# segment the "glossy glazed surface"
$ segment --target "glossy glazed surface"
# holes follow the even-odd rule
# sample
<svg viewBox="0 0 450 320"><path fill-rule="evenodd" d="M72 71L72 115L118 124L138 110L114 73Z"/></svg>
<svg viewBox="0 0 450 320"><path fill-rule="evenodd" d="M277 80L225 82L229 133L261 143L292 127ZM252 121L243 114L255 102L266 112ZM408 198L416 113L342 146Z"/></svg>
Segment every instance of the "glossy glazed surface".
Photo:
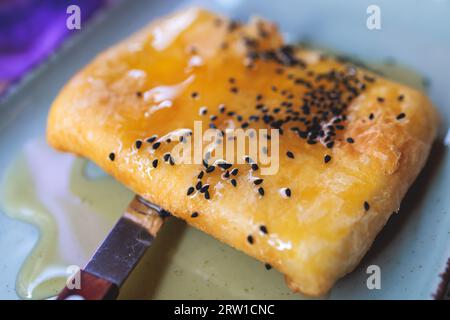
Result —
<svg viewBox="0 0 450 320"><path fill-rule="evenodd" d="M290 1L249 1L222 2L198 1L222 12L244 19L255 13L281 23L281 29L289 32L289 38L294 41L307 38L326 47L353 54L370 61L380 61L390 56L417 71L428 79L428 92L442 114L442 124L438 142L433 150L431 160L424 173L408 195L399 215L395 215L377 239L374 247L357 270L338 282L331 294L330 298L389 298L431 298L440 280L439 274L443 271L450 252L448 244L448 209L447 184L449 177L448 147L443 144L448 127L450 97L447 88L449 70L446 61L450 51L448 45L450 38L447 26L449 5L446 1L409 4L409 1L382 1L383 11L383 29L375 32L366 29L363 17L368 4L363 1L352 1L334 4L327 1L310 1L294 4ZM143 26L152 18L160 16L173 10L173 3L153 1L134 1L114 10L93 26L82 26L87 30L57 55L52 61L21 86L20 90L1 105L0 142L3 150L9 151L0 155L0 175L4 176L4 170L13 157L30 138L44 134L45 124L48 107L60 88L75 72L89 61L95 54ZM7 298L15 298L14 283L18 270L37 239L36 229L0 215L0 253L8 259L1 260L0 295ZM368 290L365 284L367 276L366 267L374 263L389 272L382 272L382 290ZM218 282L218 286L236 278L227 272L219 272L211 264L209 270L225 282ZM187 295L197 291L200 277L191 285L183 288ZM224 297L237 298L240 291L225 291ZM246 278L257 291L260 286L260 280ZM215 296L221 291L212 288L203 298ZM148 290L141 288L139 297L152 290L153 282L148 284ZM220 263L230 263L230 269L234 264L231 258L225 259ZM341 19L339 13L344 9L346 13L346 19ZM410 15L403 15L405 5L409 8ZM399 78L402 82L410 83L410 74L407 79ZM186 267L180 264L178 269L186 271ZM218 250L216 260L221 256ZM167 267L169 263L165 261L163 265Z"/></svg>
<svg viewBox="0 0 450 320"><path fill-rule="evenodd" d="M129 39L103 53L71 80L56 99L49 114L48 139L51 146L90 158L132 190L222 241L255 257L285 273L293 290L316 296L326 293L335 281L355 267L391 214L399 209L400 201L424 164L436 133L437 116L429 100L421 93L310 50L285 46L275 24L255 18L245 26L201 9L191 8L158 20ZM280 129L279 150L272 148L276 136L274 132L269 148L278 158L279 171L263 176L263 163L255 161L261 168L254 169L250 163L237 164L238 156L230 160L230 170L237 168L240 172L234 177L224 177L224 170L207 171L209 165L179 163L173 151L181 135L189 142L196 139L194 121L202 121L203 130L212 125L222 130L239 127L257 129ZM208 192L186 192L200 182L211 187ZM164 163L165 152L172 152L175 165ZM217 147L228 147L229 139L225 135ZM159 138L146 143L154 134ZM287 187L291 195L282 196ZM265 180L260 184L254 183L257 178ZM196 178L204 169L204 178ZM192 139L183 132L193 132ZM207 120L212 115L218 119Z"/></svg>

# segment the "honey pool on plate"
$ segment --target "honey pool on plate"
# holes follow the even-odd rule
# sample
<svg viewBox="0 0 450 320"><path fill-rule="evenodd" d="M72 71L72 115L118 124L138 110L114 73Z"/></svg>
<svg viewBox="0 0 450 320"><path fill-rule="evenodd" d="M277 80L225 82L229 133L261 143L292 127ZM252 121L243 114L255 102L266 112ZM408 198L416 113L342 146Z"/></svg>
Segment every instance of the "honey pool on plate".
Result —
<svg viewBox="0 0 450 320"><path fill-rule="evenodd" d="M126 207L133 195L130 191L86 161L67 154L59 153L49 148L44 139L30 141L12 163L3 182L1 201L3 208L9 216L35 225L40 230L40 238L20 270L16 282L16 291L20 297L28 299L40 299L52 297L63 287L70 272L69 266L83 266ZM121 298L183 299L220 298L301 298L288 290L281 274L274 270L266 270L263 264L237 251L190 227L176 218L170 218L155 242L121 290Z"/></svg>
<svg viewBox="0 0 450 320"><path fill-rule="evenodd" d="M126 207L133 195L130 191L87 161L68 154L59 153L51 149L43 139L35 139L28 142L12 163L1 186L0 201L2 208L10 217L30 223L39 229L40 237L20 270L16 280L16 291L22 299L40 299L52 297L64 286L70 271L69 266L83 267ZM274 270L266 270L262 263L241 253L190 227L176 218L171 218L161 231L155 244L151 247L123 287L119 298L130 299L267 299L302 299L300 295L291 293L286 286L282 275ZM373 69L380 72L387 77L419 89L425 90L422 76L402 66L383 63L369 65Z"/></svg>

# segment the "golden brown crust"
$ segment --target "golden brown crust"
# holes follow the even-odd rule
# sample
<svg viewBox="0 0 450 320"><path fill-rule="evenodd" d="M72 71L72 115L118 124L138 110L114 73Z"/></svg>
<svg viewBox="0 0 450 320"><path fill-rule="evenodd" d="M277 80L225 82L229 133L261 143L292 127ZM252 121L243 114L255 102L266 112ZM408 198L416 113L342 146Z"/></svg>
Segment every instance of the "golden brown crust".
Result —
<svg viewBox="0 0 450 320"><path fill-rule="evenodd" d="M366 83L367 87L350 100L346 112L345 128L337 133L332 150L319 143L311 145L288 129L280 138L280 169L277 174L264 177L265 196L261 197L247 178L247 165L239 165L240 174L235 189L228 180L222 182L217 172L205 178L211 184L212 200L199 196L186 197L186 190L195 183L201 165L172 165L163 163L162 157L170 146L164 143L155 153L145 139L157 133L159 137L179 128L193 128L193 120L200 120L199 107L208 105L208 112L219 116L218 127L223 127L227 119L216 110L220 104L247 117L255 112L255 96L262 92L265 104L274 106L285 100L280 92L283 87L301 96L308 89L294 84L288 74L295 73L308 77L308 71L318 74L334 69L342 70L346 67L332 59L322 59L319 53L303 49L296 53L307 65L306 70L293 66L282 66L282 72L275 72L280 66L272 61L248 61L248 49L241 38L261 37L258 50L277 48L283 43L274 25L258 20L247 26L230 25L225 19L200 9L191 9L154 23L129 39L103 53L69 82L54 102L48 120L47 138L50 144L56 148L89 158L135 192L218 239L260 260L270 264L285 274L291 289L313 296L325 294L338 279L354 269L393 212L398 210L405 193L424 165L436 132L437 115L429 100L417 91L381 78ZM155 87L161 94L161 88L177 91L166 108L155 96ZM286 199L279 195L280 187L290 187L293 197ZM231 92L230 76L235 78L239 92ZM144 141L143 147L137 151L134 143L138 138ZM152 162L157 157L160 163L157 169L153 169ZM333 156L329 164L322 161L327 154ZM294 160L284 155L291 150L295 155ZM267 235L260 231L261 224L267 227ZM111 161L107 155L115 152L115 160ZM250 234L253 238L253 245L246 240ZM191 218L192 212L199 212L199 217ZM212 189L220 181L222 189ZM198 92L199 98L192 98L192 92ZM364 201L371 205L367 211L364 207ZM250 69L246 64L255 63L256 67ZM354 143L346 142L347 137L353 138ZM404 118L396 119L402 113L406 114ZM278 92L271 88L276 83Z"/></svg>

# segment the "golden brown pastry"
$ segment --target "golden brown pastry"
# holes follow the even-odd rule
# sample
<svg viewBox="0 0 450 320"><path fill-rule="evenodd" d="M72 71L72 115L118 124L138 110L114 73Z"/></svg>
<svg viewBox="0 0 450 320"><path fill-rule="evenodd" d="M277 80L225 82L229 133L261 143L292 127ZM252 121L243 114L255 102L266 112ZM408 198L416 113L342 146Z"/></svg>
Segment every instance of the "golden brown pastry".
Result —
<svg viewBox="0 0 450 320"><path fill-rule="evenodd" d="M436 132L437 116L429 100L420 92L312 51L285 45L274 24L255 18L246 26L200 9L190 9L157 21L130 38L101 54L66 85L54 102L48 120L48 141L55 148L88 157L132 190L220 240L284 272L290 289L314 296L325 294L338 279L354 269L392 213L398 210L405 193L424 165ZM243 163L214 163L180 164L175 156L169 154L176 144L184 143L191 138L195 121L202 121L203 128L260 128L279 129L279 168L275 174L262 175L263 164L247 157ZM223 144L233 139L223 139Z"/></svg>

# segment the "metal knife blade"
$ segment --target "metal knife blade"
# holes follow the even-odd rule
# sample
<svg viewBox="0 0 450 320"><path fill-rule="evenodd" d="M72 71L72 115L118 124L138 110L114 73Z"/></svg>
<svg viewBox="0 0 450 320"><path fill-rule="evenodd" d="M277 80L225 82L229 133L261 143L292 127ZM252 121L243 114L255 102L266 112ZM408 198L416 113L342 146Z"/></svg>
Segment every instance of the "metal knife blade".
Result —
<svg viewBox="0 0 450 320"><path fill-rule="evenodd" d="M82 276L81 281L84 282L79 289L71 289L66 287L59 295L57 299L67 299L67 297L76 295L77 297L87 299L94 299L113 298L110 291L114 288L117 296L118 290L138 263L148 247L152 244L166 217L170 216L170 213L151 203L139 196L135 196L125 212L117 222L106 238L93 255L83 270L81 270ZM99 294L91 291L98 291L99 287L105 287Z"/></svg>

